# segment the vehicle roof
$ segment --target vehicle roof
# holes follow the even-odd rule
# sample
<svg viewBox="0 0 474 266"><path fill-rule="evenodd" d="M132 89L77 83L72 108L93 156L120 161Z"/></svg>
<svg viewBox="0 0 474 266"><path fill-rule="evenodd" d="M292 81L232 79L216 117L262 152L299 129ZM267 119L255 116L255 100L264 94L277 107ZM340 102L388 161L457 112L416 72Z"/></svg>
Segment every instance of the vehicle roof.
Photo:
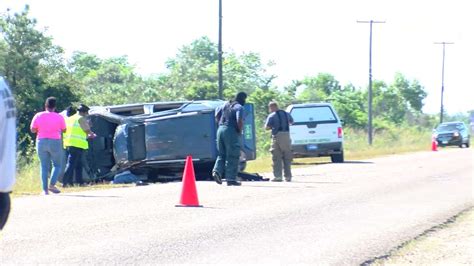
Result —
<svg viewBox="0 0 474 266"><path fill-rule="evenodd" d="M205 103L203 104L210 103L218 103L223 102L220 100L201 100L197 101L173 101L153 102L137 103L129 104L115 105L97 106L91 107L94 108L105 108L112 112L115 111L128 110L142 107L145 105L153 105L157 107L164 108L170 107L172 108L176 106L180 107L184 104L191 103Z"/></svg>
<svg viewBox="0 0 474 266"><path fill-rule="evenodd" d="M327 106L331 106L332 108L332 104L327 102L322 102L318 103L309 103L293 104L292 104L287 107L299 107L297 108L304 107L314 107Z"/></svg>
<svg viewBox="0 0 474 266"><path fill-rule="evenodd" d="M450 122L444 122L439 125L445 125L460 124L464 124L464 122L460 121L454 121Z"/></svg>
<svg viewBox="0 0 474 266"><path fill-rule="evenodd" d="M188 109L192 109L194 111L198 111L202 110L215 109L215 107L223 103L223 101L219 100L202 100L198 101L175 101L159 102L139 103L118 105L102 106L95 106L91 108L91 113L109 113L128 116L132 116L144 114L144 110L145 106L153 107L153 113L155 113L182 108L184 107L185 111L192 111ZM193 108L185 108L189 106Z"/></svg>

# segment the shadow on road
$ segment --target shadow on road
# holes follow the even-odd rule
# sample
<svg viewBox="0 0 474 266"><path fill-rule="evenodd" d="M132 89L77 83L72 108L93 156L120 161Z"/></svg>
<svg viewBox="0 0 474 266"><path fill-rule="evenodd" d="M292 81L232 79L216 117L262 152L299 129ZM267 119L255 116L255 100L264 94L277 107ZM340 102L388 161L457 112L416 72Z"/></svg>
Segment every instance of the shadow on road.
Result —
<svg viewBox="0 0 474 266"><path fill-rule="evenodd" d="M204 209L212 209L221 210L226 208L219 207L205 206L201 207Z"/></svg>
<svg viewBox="0 0 474 266"><path fill-rule="evenodd" d="M58 194L55 196L66 197L74 197L91 198L121 198L123 197L117 196L102 196L86 195L69 194Z"/></svg>
<svg viewBox="0 0 474 266"><path fill-rule="evenodd" d="M292 181L292 183L310 184L343 184L343 182L324 181Z"/></svg>
<svg viewBox="0 0 474 266"><path fill-rule="evenodd" d="M333 164L337 165L350 164L373 164L373 162L365 161L344 161L344 163L340 163L324 162L292 162L292 165L318 165Z"/></svg>
<svg viewBox="0 0 474 266"><path fill-rule="evenodd" d="M373 162L367 161L344 161L343 165L344 164L374 164Z"/></svg>
<svg viewBox="0 0 474 266"><path fill-rule="evenodd" d="M246 184L242 186L244 187L248 187L265 188L284 188L297 189L301 189L308 188L315 189L319 187L311 186L288 186L284 185L280 186L276 185L248 185Z"/></svg>
<svg viewBox="0 0 474 266"><path fill-rule="evenodd" d="M331 162L297 162L293 161L292 164L293 165L320 165L331 164Z"/></svg>

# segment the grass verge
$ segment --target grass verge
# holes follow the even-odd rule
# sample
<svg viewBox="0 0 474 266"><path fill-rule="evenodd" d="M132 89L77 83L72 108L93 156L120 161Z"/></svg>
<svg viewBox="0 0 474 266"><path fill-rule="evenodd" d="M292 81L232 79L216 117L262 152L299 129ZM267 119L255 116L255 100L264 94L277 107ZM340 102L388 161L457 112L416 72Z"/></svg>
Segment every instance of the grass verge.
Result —
<svg viewBox="0 0 474 266"><path fill-rule="evenodd" d="M17 175L16 183L13 190L12 195L14 197L29 195L39 195L41 191L40 169L38 160L35 156L35 159L30 163L23 166ZM109 188L114 187L127 187L133 185L119 184L116 185L105 182L103 183L95 184L92 186L86 186L82 187L78 186L67 188L62 188L58 186L62 192L74 192L90 190L96 190Z"/></svg>
<svg viewBox="0 0 474 266"><path fill-rule="evenodd" d="M410 152L430 150L431 145L431 132L427 130L421 130L409 128L400 128L388 131L378 132L374 133L374 140L372 145L368 145L367 140L367 136L365 132L356 130L346 129L344 139L344 152L346 161L374 158L375 157L385 155L400 154ZM259 173L266 172L270 172L272 169L271 165L272 163L270 152L261 155L257 160L248 163L248 167L246 171ZM331 161L329 157L322 157L320 158L303 158L295 159L295 166L299 167Z"/></svg>
<svg viewBox="0 0 474 266"><path fill-rule="evenodd" d="M400 128L382 132L376 132L374 135L374 141L372 146L367 145L367 135L362 131L357 131L349 129L345 129L345 136L344 151L346 160L356 160L372 158L377 156L403 153L416 151L429 150L430 146L430 142L431 132L412 129ZM39 162L34 154L35 158L32 163L23 165L20 170L17 176L17 181L13 192L13 196L29 195L38 195L41 191L41 183L39 175ZM259 173L268 172L272 170L271 164L272 164L269 152L260 156L257 160L249 162L247 171ZM112 185L107 183L84 187L77 187L62 189L65 192L71 192L100 189L115 187L122 187L131 185ZM323 158L304 158L295 160L295 167L302 167L319 163L330 161L328 156Z"/></svg>

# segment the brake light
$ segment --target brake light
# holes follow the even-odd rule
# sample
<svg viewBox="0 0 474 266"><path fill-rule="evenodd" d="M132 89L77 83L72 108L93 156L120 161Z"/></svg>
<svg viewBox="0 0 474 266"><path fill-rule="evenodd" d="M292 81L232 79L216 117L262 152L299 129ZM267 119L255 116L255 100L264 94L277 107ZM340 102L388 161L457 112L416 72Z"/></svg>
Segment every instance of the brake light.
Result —
<svg viewBox="0 0 474 266"><path fill-rule="evenodd" d="M342 127L338 127L338 138L342 138L343 136L343 131Z"/></svg>

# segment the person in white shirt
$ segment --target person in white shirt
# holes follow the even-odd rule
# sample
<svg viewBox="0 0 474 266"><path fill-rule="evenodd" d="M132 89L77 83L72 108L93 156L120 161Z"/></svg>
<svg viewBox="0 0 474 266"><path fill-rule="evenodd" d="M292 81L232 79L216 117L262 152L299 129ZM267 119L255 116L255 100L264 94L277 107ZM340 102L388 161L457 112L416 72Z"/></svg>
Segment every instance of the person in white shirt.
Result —
<svg viewBox="0 0 474 266"><path fill-rule="evenodd" d="M10 193L15 182L16 166L16 111L13 96L4 79L0 76L0 155L0 170L1 168L0 177L0 230L3 228L8 218L10 210Z"/></svg>

